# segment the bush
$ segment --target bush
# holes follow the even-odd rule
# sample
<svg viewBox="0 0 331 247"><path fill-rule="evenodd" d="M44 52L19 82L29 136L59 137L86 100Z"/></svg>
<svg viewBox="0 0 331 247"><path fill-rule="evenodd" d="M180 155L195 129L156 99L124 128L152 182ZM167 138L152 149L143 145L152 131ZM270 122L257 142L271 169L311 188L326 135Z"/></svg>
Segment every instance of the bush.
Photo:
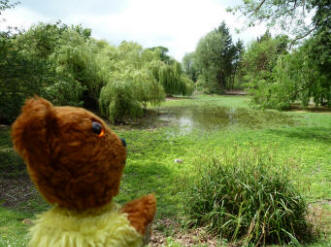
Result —
<svg viewBox="0 0 331 247"><path fill-rule="evenodd" d="M292 241L303 241L309 238L309 228L306 222L307 204L291 183L285 169L274 163L270 156L264 154L254 155L241 154L237 151L231 150L231 154L225 154L220 160L208 158L204 164L198 164L198 175L188 190L187 197L186 210L190 218L190 222L195 226L205 226L213 233L232 241L242 241L242 243L253 243L257 245L263 245L267 243L284 243Z"/></svg>

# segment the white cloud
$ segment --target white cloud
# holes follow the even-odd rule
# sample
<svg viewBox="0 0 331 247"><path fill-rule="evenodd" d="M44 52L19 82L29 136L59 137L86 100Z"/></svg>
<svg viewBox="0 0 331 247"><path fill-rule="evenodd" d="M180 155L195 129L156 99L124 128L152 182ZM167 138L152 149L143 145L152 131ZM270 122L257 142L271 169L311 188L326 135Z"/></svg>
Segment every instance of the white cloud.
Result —
<svg viewBox="0 0 331 247"><path fill-rule="evenodd" d="M130 40L135 41L141 44L145 47L158 46L160 45L169 48L169 53L180 61L185 53L194 51L197 44L200 38L218 26L224 20L231 30L238 29L243 22L225 11L226 7L216 0L157 0L142 0L138 1L130 0L126 6L116 13L104 14L106 11L97 14L92 12L88 14L76 10L73 14L69 14L62 18L62 21L67 24L81 24L92 29L92 33L96 38L105 39L112 43L117 44L123 40ZM13 26L23 27L26 29L32 24L41 21L57 21L57 16L47 17L28 9L21 5L13 10L5 11L4 16L7 20L7 23ZM237 35L232 31L235 40L238 36L246 42L264 33L265 29L262 25Z"/></svg>
<svg viewBox="0 0 331 247"><path fill-rule="evenodd" d="M39 22L46 22L51 21L51 18L49 18L38 13L30 9L26 8L22 6L18 6L14 9L5 10L1 16L2 17L0 18L5 20L0 22L0 29L1 31L6 30L7 26L16 27L20 29L24 29L27 30L30 26Z"/></svg>

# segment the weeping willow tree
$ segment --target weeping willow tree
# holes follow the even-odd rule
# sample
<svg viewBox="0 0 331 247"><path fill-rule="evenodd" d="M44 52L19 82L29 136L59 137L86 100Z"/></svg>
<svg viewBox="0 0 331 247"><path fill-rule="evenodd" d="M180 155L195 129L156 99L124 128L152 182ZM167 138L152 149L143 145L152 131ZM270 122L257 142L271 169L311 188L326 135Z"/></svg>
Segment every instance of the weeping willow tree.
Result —
<svg viewBox="0 0 331 247"><path fill-rule="evenodd" d="M102 88L99 99L99 105L102 116L107 118L113 122L124 122L130 119L134 119L142 115L148 104L156 105L161 103L165 98L165 93L163 87L154 76L151 64L158 64L159 58L158 51L154 51L149 49L143 49L139 44L131 42L122 42L118 49L105 51L109 59L108 66L111 72L109 73L106 85Z"/></svg>
<svg viewBox="0 0 331 247"><path fill-rule="evenodd" d="M174 62L173 64L166 64L162 63L157 67L156 65L153 69L153 73L154 77L158 80L163 87L165 91L168 96L175 95L191 95L193 91L193 83L183 72L181 66L178 62Z"/></svg>
<svg viewBox="0 0 331 247"><path fill-rule="evenodd" d="M115 73L107 84L101 90L99 101L100 110L101 114L112 122L116 123L119 122L124 122L130 119L134 119L141 116L148 103L155 105L160 104L160 102L164 100L165 96L163 88L147 70L143 69L144 70L128 70L125 72Z"/></svg>
<svg viewBox="0 0 331 247"><path fill-rule="evenodd" d="M70 34L72 41L61 46L53 53L50 59L54 60L57 65L56 71L72 80L73 85L78 83L81 87L81 99L84 103L84 106L96 110L98 109L98 101L101 89L106 84L106 75L103 71L104 63L100 59L100 54L102 50L97 45L96 41L92 39L86 41L80 36L75 31Z"/></svg>
<svg viewBox="0 0 331 247"><path fill-rule="evenodd" d="M102 89L100 95L99 103L100 109L102 116L107 117L111 122L116 123L122 122L128 119L136 118L142 115L143 113L142 107L140 105L138 100L134 96L134 91L132 88L132 81L121 80L119 79L109 83L104 87Z"/></svg>
<svg viewBox="0 0 331 247"><path fill-rule="evenodd" d="M120 122L127 121L127 119L139 117L148 104L158 105L165 99L165 95L191 95L194 88L193 82L182 72L181 66L177 61L170 64L164 62L160 57L160 49L143 49L139 44L132 42L122 42L121 45L114 50L106 50L105 53L109 59L108 62L109 73L106 85L102 88L99 100L100 111L103 116L109 119L113 122Z"/></svg>

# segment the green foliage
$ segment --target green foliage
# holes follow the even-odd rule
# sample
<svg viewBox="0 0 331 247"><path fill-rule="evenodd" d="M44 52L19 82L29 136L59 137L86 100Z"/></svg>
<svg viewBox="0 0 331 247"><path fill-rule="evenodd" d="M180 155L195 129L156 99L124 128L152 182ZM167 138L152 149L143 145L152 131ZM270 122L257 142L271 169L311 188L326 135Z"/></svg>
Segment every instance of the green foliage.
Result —
<svg viewBox="0 0 331 247"><path fill-rule="evenodd" d="M82 106L84 102L81 99L83 93L85 89L80 83L74 80L70 81L60 81L60 78L59 81L49 86L44 87L40 95L41 96L46 98L56 105L63 105Z"/></svg>
<svg viewBox="0 0 331 247"><path fill-rule="evenodd" d="M98 50L94 41L85 42L77 33L72 33L71 36L73 40L76 34L78 39L82 39L79 44L75 42L65 44L58 48L56 52L49 58L57 64L56 70L67 83L71 84L69 87L78 89L78 91L66 91L67 95L71 94L71 100L76 99L76 105L82 100L87 103L85 106L97 109L97 103L102 86L105 84L105 80L102 74L102 69L103 64L98 61ZM65 86L63 90L67 89ZM60 84L64 86L66 84ZM83 97L83 91L85 92Z"/></svg>
<svg viewBox="0 0 331 247"><path fill-rule="evenodd" d="M57 75L50 87L46 88L47 92L42 95L51 100L56 104L62 104L81 105L83 100L86 107L96 108L101 88L104 83L103 78L100 72L102 64L97 61L100 50L94 40L90 38L90 30L82 28L81 26L68 26L59 22L55 24L40 24L31 28L25 33L18 36L18 44L21 50L25 50L27 56L34 56L45 59L51 63Z"/></svg>
<svg viewBox="0 0 331 247"><path fill-rule="evenodd" d="M235 45L235 50L236 50L232 63L232 72L229 77L227 81L227 89L233 90L234 89L243 89L243 56L245 51L243 42L239 39Z"/></svg>
<svg viewBox="0 0 331 247"><path fill-rule="evenodd" d="M160 104L164 99L165 95L162 87L147 69L135 70L134 69L115 73L113 73L108 83L101 91L99 102L100 104L100 111L103 116L106 117L113 122L122 122L129 119L134 119L142 115L144 109L147 105L149 103L156 105Z"/></svg>
<svg viewBox="0 0 331 247"><path fill-rule="evenodd" d="M172 65L167 65L165 64L159 68L159 80L163 87L167 95L180 94L184 91L184 86L181 80L180 81L181 71L179 68L180 64L176 63Z"/></svg>
<svg viewBox="0 0 331 247"><path fill-rule="evenodd" d="M101 114L113 122L122 122L129 119L134 119L142 115L143 109L147 107L147 104L158 105L164 100L165 96L164 90L158 79L159 66L165 64L159 60L159 50L143 49L139 44L131 42L122 42L120 46L116 49L105 49L104 52L112 58L110 62L106 62L105 66L110 73L105 71L107 84L102 88L99 100L100 105L99 105Z"/></svg>
<svg viewBox="0 0 331 247"><path fill-rule="evenodd" d="M287 38L284 36L279 36L273 39L267 33L248 48L243 60L244 66L246 85L253 97L254 102L265 108L288 109L294 103L299 103L306 108L312 99L316 105L326 105L330 106L331 91L330 78L321 65L321 61L317 59L314 50L316 50L316 37L308 40L300 47L288 54L286 50Z"/></svg>
<svg viewBox="0 0 331 247"><path fill-rule="evenodd" d="M300 102L303 107L307 107L311 99L313 99L316 105L331 105L331 86L328 79L324 75L319 72L318 67L309 57L307 49L309 47L304 46L290 54L280 57L273 71L273 79L274 81L270 88L272 93L270 99L264 103L268 106L282 109L285 108L289 108L292 103Z"/></svg>
<svg viewBox="0 0 331 247"><path fill-rule="evenodd" d="M193 82L196 82L198 78L199 72L199 68L196 60L196 56L194 52L192 52L185 54L185 55L182 62L184 71L189 77Z"/></svg>
<svg viewBox="0 0 331 247"><path fill-rule="evenodd" d="M193 93L195 89L195 86L192 80L185 75L183 75L185 74L181 75L180 79L183 86L182 90L182 94L186 96L191 96Z"/></svg>
<svg viewBox="0 0 331 247"><path fill-rule="evenodd" d="M10 123L15 119L19 112L20 108L26 97L32 96L35 94L41 94L43 85L50 83L55 76L55 74L51 67L51 64L46 60L33 56L26 56L25 51L17 48L17 43L15 37L0 37L0 122L6 123Z"/></svg>
<svg viewBox="0 0 331 247"><path fill-rule="evenodd" d="M72 27L59 23L53 24L42 24L42 23L30 28L27 32L23 32L16 35L1 36L0 41L0 89L0 121L6 123L10 123L16 118L25 99L34 95L40 95L50 100L55 104L64 105L82 105L82 100L83 92L88 91L88 95L94 96L97 100L100 89L101 80L98 72L99 67L96 63L95 55L96 51L92 50L93 46L93 40L88 46L89 34L89 30L81 28L80 26Z"/></svg>
<svg viewBox="0 0 331 247"><path fill-rule="evenodd" d="M295 37L291 42L292 44L304 39L310 37L299 49L293 52L293 59L290 55L277 62L277 67L272 73L273 78L271 78L271 73L263 74L261 78L257 77L253 77L254 73L248 72L248 81L255 81L252 92L255 96L255 102L265 107L269 107L281 109L288 108L294 102L299 102L306 107L312 98L317 105L328 105L330 108L331 88L330 84L331 76L330 68L331 62L330 9L330 1L326 0L285 0L279 1L267 0L263 1L251 0L249 1L244 1L242 5L236 7L228 10L235 12L239 11L244 15L250 18L249 27L260 21L266 22L269 27L280 25L282 30L286 30ZM313 12L312 23L306 21L306 13ZM270 63L270 67L269 71L273 70L276 62ZM270 59L275 61L269 53ZM260 41L263 44L265 40Z"/></svg>
<svg viewBox="0 0 331 247"><path fill-rule="evenodd" d="M203 87L206 88L206 92L213 93L218 93L223 91L228 88L227 81L229 81L232 75L235 70L235 61L241 51L238 46L238 48L232 43L232 39L229 33L229 31L224 22L218 27L218 28L209 33L199 41L198 45L195 52L195 57L204 83Z"/></svg>
<svg viewBox="0 0 331 247"><path fill-rule="evenodd" d="M191 95L194 90L193 82L183 73L182 69L181 64L175 61L171 64L167 64L157 61L150 64L149 69L151 70L154 77L162 86L164 90L167 95Z"/></svg>
<svg viewBox="0 0 331 247"><path fill-rule="evenodd" d="M109 83L101 90L100 99L100 106L101 114L106 117L111 121L115 123L122 122L129 118L137 118L143 114L142 109L138 101L134 96L132 88L132 82L128 81L114 81Z"/></svg>
<svg viewBox="0 0 331 247"><path fill-rule="evenodd" d="M168 48L161 46L156 46L158 47L147 48L152 51L156 51L157 50L159 54L160 60L163 62L167 64L170 64L174 62L176 60L174 60L168 55L166 54L169 52Z"/></svg>
<svg viewBox="0 0 331 247"><path fill-rule="evenodd" d="M235 149L230 149L220 157L222 158L209 158L198 161L197 175L187 194L186 210L194 226L205 226L214 233L231 241L240 241L244 243L253 243L257 245L264 245L268 243L277 243L281 244L295 240L304 241L310 239L309 228L305 218L307 214L307 204L300 194L291 183L284 166L275 162L269 154L258 153L254 150L243 153Z"/></svg>
<svg viewBox="0 0 331 247"><path fill-rule="evenodd" d="M243 78L246 83L246 87L253 96L253 101L258 104L262 105L263 107L267 107L267 102L269 102L272 92L270 86L272 83L272 73L273 69L277 62L278 57L283 54L287 53L286 49L288 40L286 36L278 36L275 38L271 38L268 33L267 33L258 40L252 43L247 49L243 57L243 70L244 76Z"/></svg>

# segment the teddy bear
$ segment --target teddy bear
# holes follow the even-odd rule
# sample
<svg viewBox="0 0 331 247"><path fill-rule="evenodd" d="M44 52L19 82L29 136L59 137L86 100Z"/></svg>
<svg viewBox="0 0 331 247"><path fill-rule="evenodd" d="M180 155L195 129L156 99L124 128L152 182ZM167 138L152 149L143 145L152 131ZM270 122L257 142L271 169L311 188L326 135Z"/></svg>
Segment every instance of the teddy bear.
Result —
<svg viewBox="0 0 331 247"><path fill-rule="evenodd" d="M29 230L30 239L28 247L100 247L109 246L120 247L125 246L136 247L145 245L144 238L149 232L150 225L155 215L156 209L156 200L153 194L147 195L121 206L112 200L119 192L120 182L126 159L126 143L113 132L102 119L86 109L68 106L53 106L49 101L36 96L27 100L22 108L22 111L12 126L12 138L15 150L21 155L26 164L29 175L34 184L45 200L52 205L51 209L37 216L33 226Z"/></svg>

